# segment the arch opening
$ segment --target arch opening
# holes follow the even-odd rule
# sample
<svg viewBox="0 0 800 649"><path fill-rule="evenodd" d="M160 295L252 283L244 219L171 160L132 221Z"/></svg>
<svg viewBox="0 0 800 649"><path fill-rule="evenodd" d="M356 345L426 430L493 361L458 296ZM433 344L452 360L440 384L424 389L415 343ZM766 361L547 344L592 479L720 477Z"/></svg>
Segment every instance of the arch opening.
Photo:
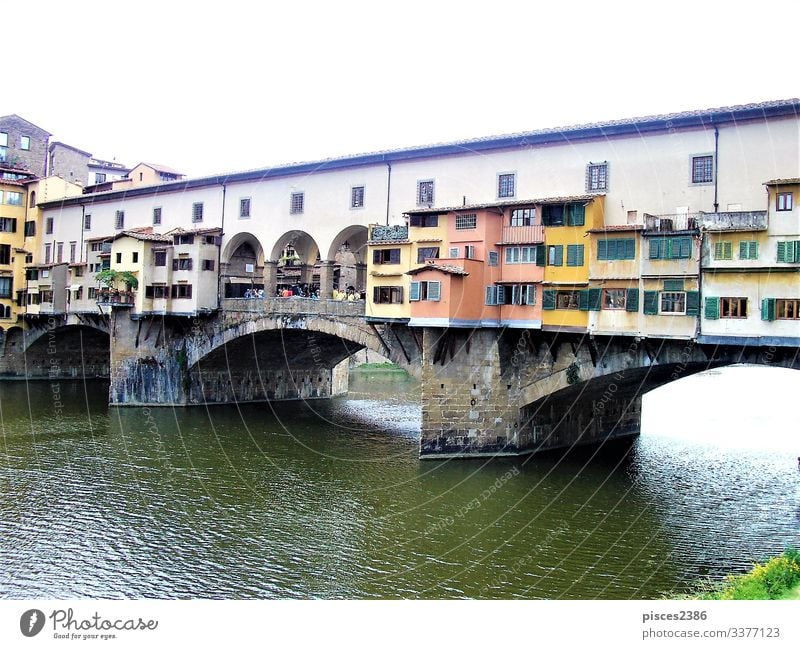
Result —
<svg viewBox="0 0 800 649"><path fill-rule="evenodd" d="M230 239L223 252L220 273L220 280L223 284L222 294L226 298L241 298L250 291L264 289L264 254L261 244L255 235L248 232L241 232Z"/></svg>

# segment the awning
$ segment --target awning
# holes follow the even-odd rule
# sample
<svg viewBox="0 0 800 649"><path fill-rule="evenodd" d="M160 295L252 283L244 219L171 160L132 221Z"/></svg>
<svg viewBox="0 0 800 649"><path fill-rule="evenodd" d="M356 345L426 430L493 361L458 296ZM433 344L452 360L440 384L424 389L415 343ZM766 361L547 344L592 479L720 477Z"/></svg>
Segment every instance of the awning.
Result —
<svg viewBox="0 0 800 649"><path fill-rule="evenodd" d="M81 289L82 289L82 285L78 284L73 284L68 287L68 290L73 291L77 291Z"/></svg>

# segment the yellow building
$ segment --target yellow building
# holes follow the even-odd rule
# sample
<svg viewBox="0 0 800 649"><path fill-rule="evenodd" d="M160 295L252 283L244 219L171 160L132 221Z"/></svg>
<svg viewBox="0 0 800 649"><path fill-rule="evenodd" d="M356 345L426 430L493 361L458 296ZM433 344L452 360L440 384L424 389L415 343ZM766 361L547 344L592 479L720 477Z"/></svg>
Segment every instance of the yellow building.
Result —
<svg viewBox="0 0 800 649"><path fill-rule="evenodd" d="M408 296L410 277L405 273L412 268L412 256L414 247L409 239L409 226L388 226L372 225L369 230L366 314L368 318L384 321L406 320L410 318L410 312Z"/></svg>
<svg viewBox="0 0 800 649"><path fill-rule="evenodd" d="M0 327L6 329L17 324L20 314L24 312L23 299L17 294L25 284L25 264L26 260L25 239L25 230L26 212L28 208L28 195L27 184L33 178L33 174L10 166L0 166Z"/></svg>

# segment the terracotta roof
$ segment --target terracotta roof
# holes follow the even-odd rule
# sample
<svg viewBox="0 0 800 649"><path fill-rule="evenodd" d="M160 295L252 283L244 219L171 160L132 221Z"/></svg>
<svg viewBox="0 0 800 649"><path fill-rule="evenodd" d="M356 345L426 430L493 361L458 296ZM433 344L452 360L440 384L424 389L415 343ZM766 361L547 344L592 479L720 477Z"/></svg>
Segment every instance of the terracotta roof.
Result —
<svg viewBox="0 0 800 649"><path fill-rule="evenodd" d="M556 197L536 198L465 205L449 207L437 207L421 208L407 211L403 214L413 215L418 214L425 214L470 211L491 208L499 208L519 206L553 204L586 201L590 201L599 196L604 196L604 193L596 193L598 194Z"/></svg>
<svg viewBox="0 0 800 649"><path fill-rule="evenodd" d="M121 232L114 236L114 240L127 236L134 239L143 241L171 242L173 237L152 232L152 228L141 228L143 229L126 230Z"/></svg>
<svg viewBox="0 0 800 649"><path fill-rule="evenodd" d="M367 244L368 246L379 245L406 245L412 243L407 239L403 240L380 240L368 241Z"/></svg>
<svg viewBox="0 0 800 649"><path fill-rule="evenodd" d="M768 181L762 184L766 186L791 185L800 184L800 178L788 178L784 179L776 179Z"/></svg>
<svg viewBox="0 0 800 649"><path fill-rule="evenodd" d="M137 166L146 166L156 171L180 176L185 175L180 172L167 166L153 163L144 162L140 162Z"/></svg>
<svg viewBox="0 0 800 649"><path fill-rule="evenodd" d="M619 232L632 231L638 231L644 229L644 225L638 224L628 224L624 225L608 225L601 228L591 229L586 232L593 233Z"/></svg>
<svg viewBox="0 0 800 649"><path fill-rule="evenodd" d="M192 229L186 229L179 227L174 229L167 232L166 234L171 236L178 234L193 234L198 235L212 233L217 233L221 232L221 228L217 227L212 227Z"/></svg>
<svg viewBox="0 0 800 649"><path fill-rule="evenodd" d="M429 270L433 270L442 272L448 274L463 276L470 275L464 268L447 264L434 264L430 263L420 267L410 270L405 274L414 275Z"/></svg>

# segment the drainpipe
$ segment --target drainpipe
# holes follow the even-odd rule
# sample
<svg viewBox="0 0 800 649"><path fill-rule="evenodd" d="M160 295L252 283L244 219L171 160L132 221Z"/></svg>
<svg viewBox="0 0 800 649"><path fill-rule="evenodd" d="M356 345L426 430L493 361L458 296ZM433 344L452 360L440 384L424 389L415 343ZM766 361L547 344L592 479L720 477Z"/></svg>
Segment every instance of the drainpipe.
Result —
<svg viewBox="0 0 800 649"><path fill-rule="evenodd" d="M714 160L714 212L717 213L719 208L718 197L718 180L719 150L719 131L717 125L714 128L715 145Z"/></svg>
<svg viewBox="0 0 800 649"><path fill-rule="evenodd" d="M390 202L391 182L391 178L392 168L390 162L386 160L387 169L388 167L387 190L386 217L386 225L389 226L390 208Z"/></svg>
<svg viewBox="0 0 800 649"><path fill-rule="evenodd" d="M221 224L221 231L219 237L218 255L217 264L217 279L218 287L217 294L218 300L217 305L217 309L221 308L221 284L221 263L222 241L224 234L225 205L226 195L226 185L223 181L222 186L222 201Z"/></svg>

